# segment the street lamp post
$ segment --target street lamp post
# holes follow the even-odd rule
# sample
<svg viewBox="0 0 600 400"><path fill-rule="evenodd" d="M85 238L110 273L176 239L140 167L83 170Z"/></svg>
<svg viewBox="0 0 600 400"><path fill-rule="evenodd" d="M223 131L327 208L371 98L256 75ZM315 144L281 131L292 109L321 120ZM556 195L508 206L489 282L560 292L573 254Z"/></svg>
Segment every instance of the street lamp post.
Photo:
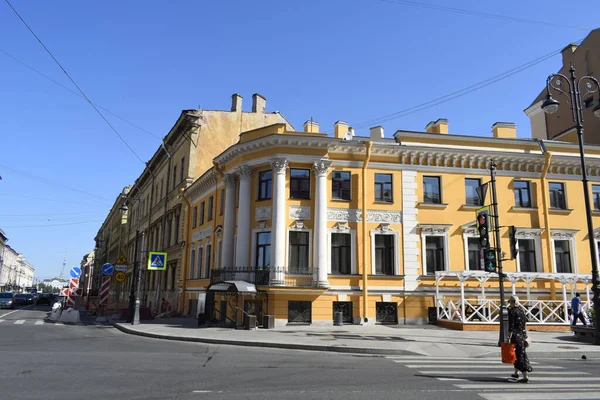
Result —
<svg viewBox="0 0 600 400"><path fill-rule="evenodd" d="M583 116L582 97L595 93L600 89L600 84L597 79L591 76L584 76L578 79L576 78L575 69L571 63L569 71L569 77L562 74L552 74L547 79L547 93L546 98L541 106L544 111L549 114L555 113L559 108L560 102L552 97L550 93L551 89L566 96L571 109L573 121L575 124L579 148L583 189L587 223L588 237L592 269L592 284L595 333L594 344L600 344L600 309L600 286L598 264L598 257L593 238L594 238L591 206L583 141L583 124L584 120ZM600 118L600 104L594 108L593 112L596 117ZM585 84L585 93L581 94L580 85Z"/></svg>
<svg viewBox="0 0 600 400"><path fill-rule="evenodd" d="M140 302L139 298L140 294L141 270L139 267L138 254L139 230L139 223L136 227L134 250L134 261L131 279L130 291L128 309L128 315L127 322L133 325L140 325L140 320L139 314L140 312ZM120 210L123 213L127 212L128 208L125 200ZM132 198L135 200L139 202L139 198ZM125 199L129 199L131 197L125 197ZM140 218L137 214L135 218Z"/></svg>

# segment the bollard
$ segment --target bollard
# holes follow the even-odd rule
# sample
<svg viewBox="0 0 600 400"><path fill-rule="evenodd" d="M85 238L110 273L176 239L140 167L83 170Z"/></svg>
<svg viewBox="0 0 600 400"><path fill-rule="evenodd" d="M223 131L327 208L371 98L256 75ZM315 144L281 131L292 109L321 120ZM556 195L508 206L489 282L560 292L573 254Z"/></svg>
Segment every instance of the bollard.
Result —
<svg viewBox="0 0 600 400"><path fill-rule="evenodd" d="M343 326L343 312L334 312L334 326Z"/></svg>

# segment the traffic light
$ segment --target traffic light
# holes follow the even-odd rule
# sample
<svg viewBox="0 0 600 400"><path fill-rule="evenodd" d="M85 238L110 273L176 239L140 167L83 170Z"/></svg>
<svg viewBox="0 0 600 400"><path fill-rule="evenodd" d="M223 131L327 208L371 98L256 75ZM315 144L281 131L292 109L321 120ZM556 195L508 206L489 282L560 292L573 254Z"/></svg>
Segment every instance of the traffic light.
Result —
<svg viewBox="0 0 600 400"><path fill-rule="evenodd" d="M480 249L486 250L490 247L489 238L489 209L482 209L477 212L476 220L477 228L479 235L479 245Z"/></svg>
<svg viewBox="0 0 600 400"><path fill-rule="evenodd" d="M516 230L515 226L509 226L509 231L510 249L510 253L511 259L516 259L518 254L518 248L516 236Z"/></svg>
<svg viewBox="0 0 600 400"><path fill-rule="evenodd" d="M496 253L495 249L489 248L487 248L484 252L484 270L487 272L496 272Z"/></svg>

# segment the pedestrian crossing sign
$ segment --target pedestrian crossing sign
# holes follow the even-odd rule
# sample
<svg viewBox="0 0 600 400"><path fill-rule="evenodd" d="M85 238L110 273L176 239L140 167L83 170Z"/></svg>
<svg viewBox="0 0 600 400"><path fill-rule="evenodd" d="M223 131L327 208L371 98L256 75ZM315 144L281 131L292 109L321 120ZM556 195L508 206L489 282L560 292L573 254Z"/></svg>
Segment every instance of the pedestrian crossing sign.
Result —
<svg viewBox="0 0 600 400"><path fill-rule="evenodd" d="M147 269L150 270L166 270L167 253L161 252L149 252L148 258Z"/></svg>

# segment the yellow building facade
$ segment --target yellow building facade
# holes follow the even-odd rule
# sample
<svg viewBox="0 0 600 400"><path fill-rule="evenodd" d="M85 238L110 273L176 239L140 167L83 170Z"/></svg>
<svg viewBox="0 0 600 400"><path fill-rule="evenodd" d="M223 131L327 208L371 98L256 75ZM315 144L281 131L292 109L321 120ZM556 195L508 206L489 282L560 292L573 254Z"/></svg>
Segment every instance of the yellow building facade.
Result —
<svg viewBox="0 0 600 400"><path fill-rule="evenodd" d="M314 121L305 122L304 132L290 131L285 124L276 124L241 133L239 141L212 160L214 165L184 191L186 222L184 268L183 313L193 316L203 312L209 322L240 324L245 315L256 315L260 325L264 316L272 316L275 325L297 324L333 324L334 312L342 312L344 323L365 324L381 323L406 324L427 322L433 307L438 319L497 322L498 275L483 272L474 212L483 206L474 189L490 180L490 162L495 160L502 249L508 254L510 246L507 226L515 225L518 251L516 259L503 261L504 272L508 273L506 290L540 303L531 307L543 323L564 323L567 313L565 291L585 290L590 279L591 269L577 147L569 143L516 138L516 127L509 123L495 123L492 137L477 137L449 134L446 119L428 123L425 132L397 131L392 140L384 137L382 126L371 128L369 137L355 137L346 122L336 122L333 137L320 132ZM591 146L586 149L595 210L594 225L600 220L600 148ZM477 302L464 302L471 297Z"/></svg>

